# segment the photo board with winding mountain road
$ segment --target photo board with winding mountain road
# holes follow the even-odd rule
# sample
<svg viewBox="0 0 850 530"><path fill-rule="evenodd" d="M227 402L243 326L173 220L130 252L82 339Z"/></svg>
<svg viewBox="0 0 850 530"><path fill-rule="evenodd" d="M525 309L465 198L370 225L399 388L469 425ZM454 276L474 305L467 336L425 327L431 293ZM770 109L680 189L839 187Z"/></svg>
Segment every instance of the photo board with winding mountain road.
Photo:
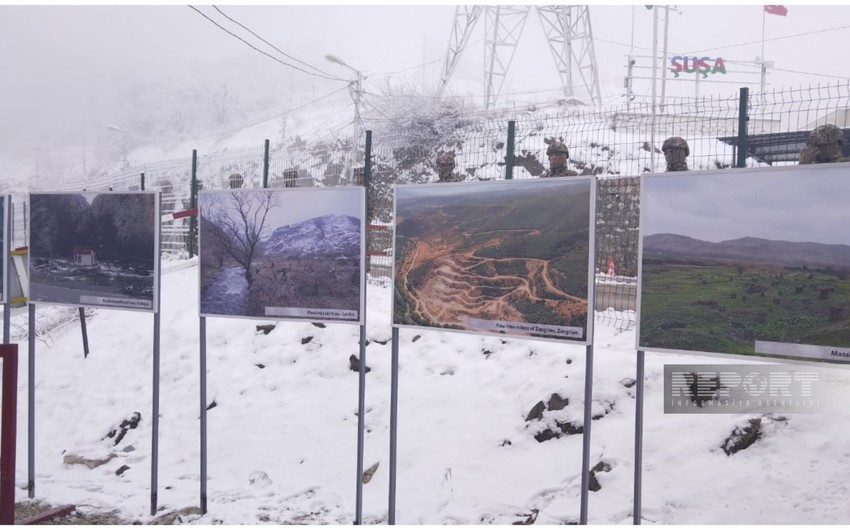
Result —
<svg viewBox="0 0 850 530"><path fill-rule="evenodd" d="M261 189L233 191L204 191L199 194L200 314L204 316L238 317L319 322L361 323L363 315L364 249L364 190L358 187L338 188Z"/></svg>
<svg viewBox="0 0 850 530"><path fill-rule="evenodd" d="M592 293L591 257L593 252L594 182L592 176L545 179L395 186L394 279L393 323L398 326L436 328L482 334L496 334L589 344L592 336L588 300Z"/></svg>
<svg viewBox="0 0 850 530"><path fill-rule="evenodd" d="M834 362L850 362L850 210L846 205L850 192L850 164L823 164L768 168L739 169L713 172L679 172L644 176L641 205L641 256L639 278L638 350L770 356Z"/></svg>

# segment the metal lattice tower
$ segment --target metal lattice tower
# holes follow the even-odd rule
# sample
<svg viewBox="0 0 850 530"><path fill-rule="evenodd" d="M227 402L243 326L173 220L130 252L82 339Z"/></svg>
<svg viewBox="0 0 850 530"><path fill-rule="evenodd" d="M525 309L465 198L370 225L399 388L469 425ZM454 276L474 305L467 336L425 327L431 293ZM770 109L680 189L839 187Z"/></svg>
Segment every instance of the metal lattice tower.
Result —
<svg viewBox="0 0 850 530"><path fill-rule="evenodd" d="M538 13L560 77L565 97L575 97L575 88L579 81L595 105L601 105L598 75L588 6L479 6L457 6L439 89L440 93L445 89L470 38L472 32L481 14L485 12L485 106L488 110L494 107L511 64L530 9L534 7Z"/></svg>

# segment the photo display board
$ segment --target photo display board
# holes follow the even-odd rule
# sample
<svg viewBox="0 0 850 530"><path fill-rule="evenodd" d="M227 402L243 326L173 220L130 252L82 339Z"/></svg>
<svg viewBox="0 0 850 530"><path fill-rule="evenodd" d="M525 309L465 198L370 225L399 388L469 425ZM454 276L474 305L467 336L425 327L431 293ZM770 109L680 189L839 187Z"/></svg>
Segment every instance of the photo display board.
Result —
<svg viewBox="0 0 850 530"><path fill-rule="evenodd" d="M202 191L199 195L200 315L320 322L361 323L364 311L365 223L365 191L359 187L263 189L235 191Z"/></svg>
<svg viewBox="0 0 850 530"><path fill-rule="evenodd" d="M594 233L595 180L591 176L544 179L395 186L394 275L393 323L398 326L432 328L589 344L592 336L592 318L588 318L588 299L592 289L592 264Z"/></svg>
<svg viewBox="0 0 850 530"><path fill-rule="evenodd" d="M99 307L154 312L158 310L160 252L159 247L160 205L159 192L76 192L72 193L30 193L29 298L31 302Z"/></svg>
<svg viewBox="0 0 850 530"><path fill-rule="evenodd" d="M678 172L644 176L642 180L638 332L638 350L791 357L808 360L850 362L850 209L846 206L850 191L850 164L823 164L769 168L738 169L714 172Z"/></svg>

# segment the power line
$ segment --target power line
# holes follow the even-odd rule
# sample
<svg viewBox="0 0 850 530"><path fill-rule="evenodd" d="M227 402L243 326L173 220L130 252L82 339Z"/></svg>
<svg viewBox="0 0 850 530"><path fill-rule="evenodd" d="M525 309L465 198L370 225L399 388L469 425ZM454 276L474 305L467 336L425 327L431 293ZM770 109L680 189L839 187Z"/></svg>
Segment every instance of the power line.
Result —
<svg viewBox="0 0 850 530"><path fill-rule="evenodd" d="M226 14L217 6L213 5L212 7L227 19L241 27L250 33L255 37L275 50L284 56L312 69L328 77L335 77L317 68L286 53L275 46L258 35L253 31L236 20ZM341 78L337 78L335 79L342 80Z"/></svg>
<svg viewBox="0 0 850 530"><path fill-rule="evenodd" d="M823 29L783 36L766 39L763 42L769 42L810 35L850 28L850 25L845 25L843 26ZM758 44L762 42L762 40L757 40L737 44L711 48L712 51L754 44ZM694 50L682 54L685 55L700 52L704 50Z"/></svg>
<svg viewBox="0 0 850 530"><path fill-rule="evenodd" d="M193 6L188 6L223 31L235 38L241 41L251 48L260 53L285 66L298 70L307 74L325 79L336 81L341 81L341 78L331 77L314 73L283 61L256 47L241 37L235 34L222 26L202 12Z"/></svg>

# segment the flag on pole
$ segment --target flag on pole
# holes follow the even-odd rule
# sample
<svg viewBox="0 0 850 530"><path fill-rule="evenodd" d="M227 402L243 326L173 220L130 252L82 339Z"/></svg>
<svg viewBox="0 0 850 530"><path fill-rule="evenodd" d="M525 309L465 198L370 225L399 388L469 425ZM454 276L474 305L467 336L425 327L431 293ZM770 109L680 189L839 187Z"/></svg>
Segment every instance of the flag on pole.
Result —
<svg viewBox="0 0 850 530"><path fill-rule="evenodd" d="M785 6L781 5L764 5L764 11L768 14L783 16L787 16L788 10Z"/></svg>

